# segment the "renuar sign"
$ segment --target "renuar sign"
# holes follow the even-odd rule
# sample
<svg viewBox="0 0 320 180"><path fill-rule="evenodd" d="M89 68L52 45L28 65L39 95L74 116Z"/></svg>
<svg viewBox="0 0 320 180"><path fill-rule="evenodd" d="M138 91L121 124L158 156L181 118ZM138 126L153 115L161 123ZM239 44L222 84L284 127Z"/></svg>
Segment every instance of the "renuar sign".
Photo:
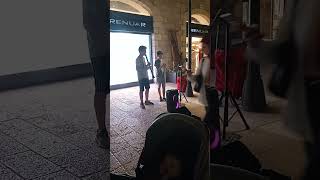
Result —
<svg viewBox="0 0 320 180"><path fill-rule="evenodd" d="M150 16L146 16L131 14L121 12L111 11L110 12L110 27L111 31L125 32L140 33L149 33L147 34L153 33L153 18Z"/></svg>
<svg viewBox="0 0 320 180"><path fill-rule="evenodd" d="M191 23L191 36L198 37L202 37L207 34L209 33L209 26L197 24ZM188 33L188 23L186 23L186 28ZM188 37L188 34L187 35Z"/></svg>

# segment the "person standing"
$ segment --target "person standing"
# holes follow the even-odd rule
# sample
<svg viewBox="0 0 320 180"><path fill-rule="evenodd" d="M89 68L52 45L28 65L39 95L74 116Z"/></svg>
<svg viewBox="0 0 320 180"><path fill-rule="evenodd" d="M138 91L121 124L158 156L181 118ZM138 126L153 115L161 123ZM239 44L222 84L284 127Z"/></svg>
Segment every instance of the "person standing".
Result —
<svg viewBox="0 0 320 180"><path fill-rule="evenodd" d="M148 49L144 46L140 46L138 50L139 50L139 55L136 59L136 67L138 78L140 90L139 92L140 102L140 107L143 109L145 109L145 105L152 105L154 104L150 101L149 100L149 93L150 85L148 73L147 71L151 68L151 66L148 61L147 63L144 57L146 54L146 49ZM145 104L143 101L143 93L145 89Z"/></svg>
<svg viewBox="0 0 320 180"><path fill-rule="evenodd" d="M157 54L157 60L155 62L155 66L157 70L156 72L156 76L158 85L158 90L160 102L162 102L166 100L165 96L166 86L166 65L163 61L163 53L162 51L158 51ZM164 96L161 96L161 85L162 87L162 95Z"/></svg>
<svg viewBox="0 0 320 180"><path fill-rule="evenodd" d="M110 147L108 134L105 123L106 117L106 99L110 92L109 81L110 74L108 73L109 69L107 62L109 62L109 57L107 57L107 48L109 48L107 44L108 40L108 33L107 23L104 19L107 17L107 13L109 9L107 0L83 0L83 25L87 32L87 37L88 43L91 62L93 69L95 86L94 105L97 120L98 128L96 136L96 142L99 147L106 149Z"/></svg>
<svg viewBox="0 0 320 180"><path fill-rule="evenodd" d="M210 69L210 56L209 58L210 51L209 47L210 41L208 35L201 40L202 51L204 55L199 64L196 70L195 74L192 74L191 70L187 70L188 72L187 78L192 82L197 81L197 76L201 75L201 83L198 100L204 106L206 111L206 115L203 120L208 126L210 130L210 147L212 150L216 148L220 147L221 143L220 138L220 130L219 107L219 102L218 93L214 86L216 78L215 73L215 69Z"/></svg>

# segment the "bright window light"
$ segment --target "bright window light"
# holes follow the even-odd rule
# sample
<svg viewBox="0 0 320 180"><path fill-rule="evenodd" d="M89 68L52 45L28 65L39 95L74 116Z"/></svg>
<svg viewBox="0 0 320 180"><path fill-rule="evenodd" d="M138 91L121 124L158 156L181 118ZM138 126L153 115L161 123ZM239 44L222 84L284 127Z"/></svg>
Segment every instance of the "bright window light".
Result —
<svg viewBox="0 0 320 180"><path fill-rule="evenodd" d="M142 45L147 47L147 54L150 62L152 60L150 50L151 47L150 42L150 35L137 34L125 33L121 33L111 32L110 35L110 85L116 85L129 83L138 81L135 62L138 55L139 55L138 48ZM149 78L151 78L150 70L149 72Z"/></svg>

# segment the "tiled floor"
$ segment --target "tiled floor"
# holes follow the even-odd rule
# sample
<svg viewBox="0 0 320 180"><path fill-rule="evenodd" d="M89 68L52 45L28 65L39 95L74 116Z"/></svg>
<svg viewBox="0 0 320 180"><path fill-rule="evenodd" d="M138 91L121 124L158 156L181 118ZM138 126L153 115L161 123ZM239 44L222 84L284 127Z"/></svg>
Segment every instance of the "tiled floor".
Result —
<svg viewBox="0 0 320 180"><path fill-rule="evenodd" d="M108 153L96 147L94 140L96 126L95 117L92 105L93 87L92 79L90 78L11 91L0 93L0 153L0 179L46 179L64 177L61 179L106 179L106 174L108 167ZM138 87L124 89L112 91L110 95L110 123L111 145L110 160L111 164L110 171L116 173L127 173L133 175L136 164L143 146L146 131L158 114L166 111L166 104L159 101L155 85L151 85L150 99L156 104L152 106L147 106L145 110L140 109L139 104ZM237 114L231 122L227 132L235 132L242 136L241 140L247 145L260 160L265 168L271 168L287 175L297 177L303 168L303 148L299 139L285 129L281 122L281 117L278 111L270 113L253 113L243 112L252 130L246 131L238 115ZM202 117L204 112L203 108L196 103L196 97L188 98L191 103L185 103L192 113ZM284 103L276 98L267 97L268 105L278 110ZM174 84L168 84L167 89L174 88Z"/></svg>
<svg viewBox="0 0 320 180"><path fill-rule="evenodd" d="M229 133L236 133L242 136L241 140L247 145L260 160L264 168L270 168L286 175L291 176L297 179L302 171L304 162L303 155L304 152L301 140L292 133L288 131L281 121L281 109L286 103L276 98L268 96L267 99L270 113L251 113L242 111L251 128L247 131L238 114L232 119L227 129ZM128 173L133 175L137 161L137 157L140 152L143 145L144 134L155 118L160 113L166 111L166 103L159 102L156 87L154 84L151 88L151 100L156 104L153 106L147 106L146 110L139 109L139 104L138 87L119 90L111 92L111 130L113 140L111 146L111 152L116 160L111 161L111 167L115 164L117 169L111 169L115 173L122 173L124 169ZM189 104L182 98L184 103L192 113L200 117L204 116L204 109L197 102L196 97L188 97ZM167 89L175 88L175 84L168 84ZM230 108L230 115L234 112L235 108ZM221 115L224 113L221 107ZM126 157L122 157L124 153ZM125 142L120 144L118 142Z"/></svg>
<svg viewBox="0 0 320 180"><path fill-rule="evenodd" d="M109 157L108 152L97 147L94 141L96 126L95 116L92 105L92 99L93 91L91 79L78 80L10 91L0 93L0 163L0 180L15 179L106 179L109 165Z"/></svg>

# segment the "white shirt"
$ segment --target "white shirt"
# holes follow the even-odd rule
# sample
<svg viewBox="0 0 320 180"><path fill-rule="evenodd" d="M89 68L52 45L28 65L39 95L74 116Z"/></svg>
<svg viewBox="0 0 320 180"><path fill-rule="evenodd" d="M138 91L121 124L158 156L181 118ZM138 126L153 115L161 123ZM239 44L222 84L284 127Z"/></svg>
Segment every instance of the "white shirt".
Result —
<svg viewBox="0 0 320 180"><path fill-rule="evenodd" d="M212 87L215 85L216 76L215 71L214 69L210 69L210 60L207 56L203 58L199 64L194 75L192 76L188 76L188 80L189 80L194 83L195 83L195 75L199 75L201 74L203 78L202 86L201 86L198 99L199 103L205 106L209 106L208 105L206 97L206 88L205 90L206 84L206 79L208 78L210 78L209 84L207 84L207 86ZM208 76L209 74L209 77Z"/></svg>

